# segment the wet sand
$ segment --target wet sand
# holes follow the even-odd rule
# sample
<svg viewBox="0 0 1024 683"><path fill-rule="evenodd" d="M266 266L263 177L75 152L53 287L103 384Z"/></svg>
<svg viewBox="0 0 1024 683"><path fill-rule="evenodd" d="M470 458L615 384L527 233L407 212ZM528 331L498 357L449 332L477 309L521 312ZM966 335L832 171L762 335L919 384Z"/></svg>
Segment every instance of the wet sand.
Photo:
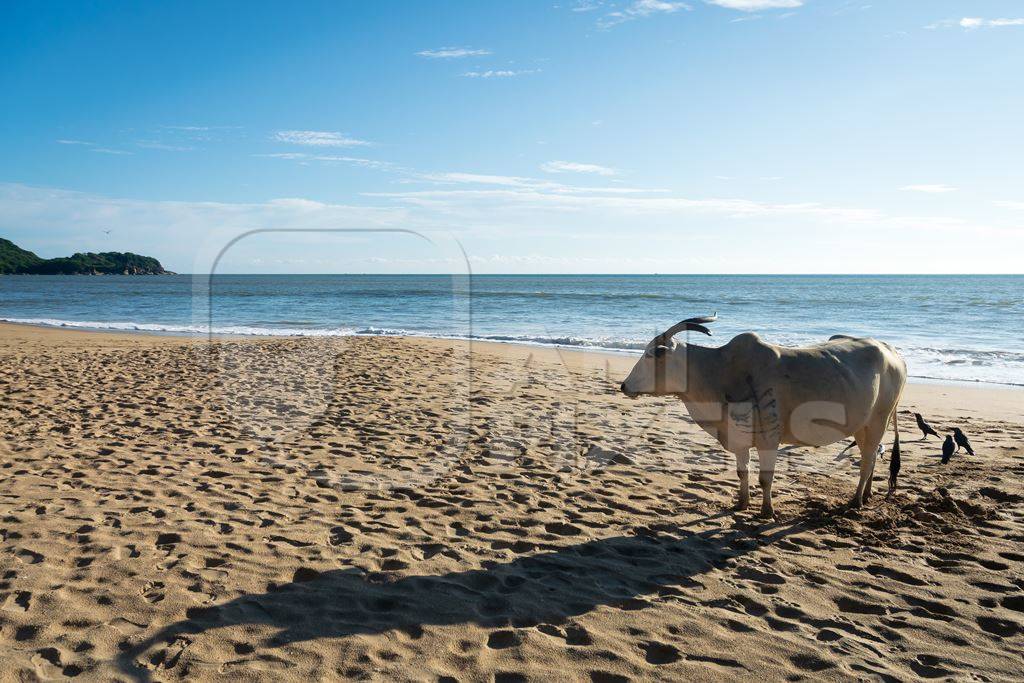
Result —
<svg viewBox="0 0 1024 683"><path fill-rule="evenodd" d="M841 445L782 453L775 480L775 522L729 511L737 489L733 463L673 399L628 400L614 390L634 360L628 357L489 344L386 338L223 340L210 345L180 338L79 332L0 325L0 668L6 681L62 678L157 680L228 678L505 681L699 679L821 680L940 678L1003 680L1020 678L1024 632L1024 391L986 387L910 385L901 407L904 464L899 492L855 512L844 508L856 485L857 454L837 460ZM941 433L961 425L978 452L939 466L940 441L920 441L910 410L923 412ZM885 467L879 467L875 491L885 491Z"/></svg>

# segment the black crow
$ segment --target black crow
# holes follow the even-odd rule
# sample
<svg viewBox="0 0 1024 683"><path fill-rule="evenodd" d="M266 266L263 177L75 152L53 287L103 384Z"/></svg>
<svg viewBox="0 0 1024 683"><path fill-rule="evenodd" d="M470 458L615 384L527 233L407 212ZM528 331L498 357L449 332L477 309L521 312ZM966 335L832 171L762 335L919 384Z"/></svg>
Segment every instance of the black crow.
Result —
<svg viewBox="0 0 1024 683"><path fill-rule="evenodd" d="M901 468L901 451L898 433L891 448L890 463L889 490L888 494L890 497L896 488L897 478Z"/></svg>
<svg viewBox="0 0 1024 683"><path fill-rule="evenodd" d="M946 464L955 451L956 447L954 443L952 435L947 435L943 444L942 455L942 463Z"/></svg>
<svg viewBox="0 0 1024 683"><path fill-rule="evenodd" d="M915 413L918 428L920 429L923 435L922 440L926 439L929 435L933 435L937 437L941 438L935 429L926 421L924 419L920 413Z"/></svg>
<svg viewBox="0 0 1024 683"><path fill-rule="evenodd" d="M974 456L975 453L968 439L961 429L955 427L953 436L957 447L956 450L959 451L961 447L967 451L969 455Z"/></svg>

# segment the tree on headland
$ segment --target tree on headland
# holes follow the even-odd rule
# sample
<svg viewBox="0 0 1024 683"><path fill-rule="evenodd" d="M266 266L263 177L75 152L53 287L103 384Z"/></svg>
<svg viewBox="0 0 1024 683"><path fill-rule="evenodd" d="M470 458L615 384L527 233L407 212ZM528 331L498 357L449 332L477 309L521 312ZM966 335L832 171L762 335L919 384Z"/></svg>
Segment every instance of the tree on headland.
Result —
<svg viewBox="0 0 1024 683"><path fill-rule="evenodd" d="M0 238L0 273L16 273L21 272L25 269L30 269L37 266L44 260L32 252L22 249L6 239Z"/></svg>
<svg viewBox="0 0 1024 683"><path fill-rule="evenodd" d="M0 238L0 274L171 274L165 270L157 259L128 252L76 253L72 256L49 259L43 259L32 252L22 249L8 240Z"/></svg>

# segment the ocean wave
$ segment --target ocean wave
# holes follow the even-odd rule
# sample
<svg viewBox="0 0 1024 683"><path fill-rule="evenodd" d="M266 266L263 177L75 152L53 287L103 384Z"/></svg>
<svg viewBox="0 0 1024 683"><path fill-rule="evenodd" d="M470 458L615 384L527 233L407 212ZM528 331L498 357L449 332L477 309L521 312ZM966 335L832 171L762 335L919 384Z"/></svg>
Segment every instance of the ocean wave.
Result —
<svg viewBox="0 0 1024 683"><path fill-rule="evenodd" d="M237 325L209 326L201 325L181 325L124 321L78 321L44 318L0 318L0 322L34 325L38 326L126 332L141 332L186 335L303 337L381 336L414 337L484 341L551 346L598 348L612 350L642 350L648 341L607 338L586 338L569 336L551 337L531 335L487 335L444 333L396 328L369 327L357 328L328 328Z"/></svg>
<svg viewBox="0 0 1024 683"><path fill-rule="evenodd" d="M386 298L403 297L445 298L460 297L507 299L538 299L583 300L589 301L600 300L620 301L625 300L658 300L709 304L709 298L690 294L664 293L640 291L630 292L563 290L505 290L466 288L462 286L450 287L355 289L343 289L339 290L310 288L301 293L301 299L335 299L340 296L349 297ZM275 291L259 291L239 289L230 285L214 284L210 294L216 299L227 301L233 298L250 298L257 297L263 299L296 298L296 292L287 290Z"/></svg>
<svg viewBox="0 0 1024 683"><path fill-rule="evenodd" d="M141 332L183 335L276 336L286 337L305 336L352 336L357 334L357 330L342 328L331 329L313 328L260 327L242 325L232 326L216 326L212 328L201 325L182 325L113 321L76 321L42 318L25 319L21 318L0 318L0 322L24 324L54 327L127 332Z"/></svg>
<svg viewBox="0 0 1024 683"><path fill-rule="evenodd" d="M399 328L375 327L298 327L285 325L307 325L305 320L277 321L273 324L208 326L117 321L81 321L44 318L0 318L4 322L64 328L193 336L331 337L381 336L434 338L531 345L537 346L636 354L643 350L649 342L649 338L595 337L564 335L552 336L537 335L453 333ZM907 360L912 377L942 381L975 382L1014 385L1024 384L1024 353L991 349L943 348L896 343L896 347ZM786 346L803 346L819 343L823 340L799 334L781 333L777 335L765 335L768 340ZM717 345L727 342L729 337L725 335L710 339L701 338L701 344Z"/></svg>

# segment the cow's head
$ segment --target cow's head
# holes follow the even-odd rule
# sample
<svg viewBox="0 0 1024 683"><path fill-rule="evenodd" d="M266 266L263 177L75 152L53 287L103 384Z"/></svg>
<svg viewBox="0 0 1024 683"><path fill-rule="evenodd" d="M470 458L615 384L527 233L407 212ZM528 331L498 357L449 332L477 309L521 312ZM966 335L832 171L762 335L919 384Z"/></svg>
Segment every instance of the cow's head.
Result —
<svg viewBox="0 0 1024 683"><path fill-rule="evenodd" d="M686 361L686 343L676 343L672 338L675 334L683 330L694 330L711 336L710 330L703 325L717 320L716 315L691 318L681 321L653 339L646 347L643 355L620 386L622 393L632 398L642 395L664 395L685 393L687 380Z"/></svg>

